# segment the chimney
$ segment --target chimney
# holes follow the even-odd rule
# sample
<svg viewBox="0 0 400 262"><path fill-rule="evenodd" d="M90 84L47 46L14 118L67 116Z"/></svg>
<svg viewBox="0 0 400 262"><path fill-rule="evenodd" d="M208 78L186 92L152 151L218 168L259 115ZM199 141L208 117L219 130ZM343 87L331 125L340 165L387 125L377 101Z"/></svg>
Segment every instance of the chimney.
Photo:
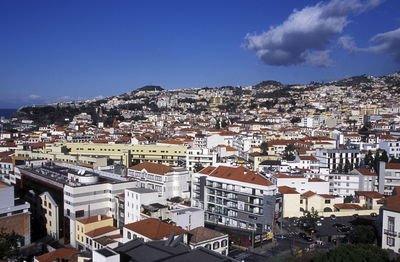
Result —
<svg viewBox="0 0 400 262"><path fill-rule="evenodd" d="M98 219L98 221L99 221L103 220L101 219L101 215L97 215Z"/></svg>

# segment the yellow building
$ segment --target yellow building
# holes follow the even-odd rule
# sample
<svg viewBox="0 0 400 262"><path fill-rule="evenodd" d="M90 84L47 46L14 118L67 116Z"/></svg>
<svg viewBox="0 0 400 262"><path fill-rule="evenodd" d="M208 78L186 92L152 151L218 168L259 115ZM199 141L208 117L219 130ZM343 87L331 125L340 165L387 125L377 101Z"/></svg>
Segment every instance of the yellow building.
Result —
<svg viewBox="0 0 400 262"><path fill-rule="evenodd" d="M179 145L131 145L123 144L81 143L67 143L66 146L70 152L70 154L78 155L107 156L111 159L116 160L120 160L126 166L130 166L138 162L150 162L175 166L181 165L185 163L187 147Z"/></svg>
<svg viewBox="0 0 400 262"><path fill-rule="evenodd" d="M105 215L95 215L97 216L92 216L87 218L76 221L76 226L75 231L76 241L81 250L85 247L90 247L91 245L89 242L89 238L86 234L86 233L94 231L94 230L106 227L112 227L113 225L113 218Z"/></svg>

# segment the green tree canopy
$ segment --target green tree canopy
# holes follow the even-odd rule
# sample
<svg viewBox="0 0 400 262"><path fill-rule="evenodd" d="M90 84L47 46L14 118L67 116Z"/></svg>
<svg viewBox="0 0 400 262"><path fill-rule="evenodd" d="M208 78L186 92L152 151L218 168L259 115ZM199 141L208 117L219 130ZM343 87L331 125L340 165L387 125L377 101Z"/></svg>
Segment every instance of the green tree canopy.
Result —
<svg viewBox="0 0 400 262"><path fill-rule="evenodd" d="M24 239L19 235L18 235L14 232L10 233L6 233L4 228L0 228L0 259L16 259L19 255L19 244Z"/></svg>
<svg viewBox="0 0 400 262"><path fill-rule="evenodd" d="M372 244L374 243L376 238L375 231L373 227L368 225L357 225L352 232L348 236L351 243L358 244Z"/></svg>
<svg viewBox="0 0 400 262"><path fill-rule="evenodd" d="M205 167L199 162L197 162L193 167L194 171L197 172L203 169Z"/></svg>

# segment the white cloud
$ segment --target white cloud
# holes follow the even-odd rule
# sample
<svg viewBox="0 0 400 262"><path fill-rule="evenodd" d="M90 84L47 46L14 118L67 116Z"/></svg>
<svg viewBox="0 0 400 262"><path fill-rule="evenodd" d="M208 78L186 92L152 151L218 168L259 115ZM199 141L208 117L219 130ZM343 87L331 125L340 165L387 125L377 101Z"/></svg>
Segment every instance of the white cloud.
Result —
<svg viewBox="0 0 400 262"><path fill-rule="evenodd" d="M367 52L377 54L387 54L391 56L396 62L400 62L400 28L394 30L382 33L376 35L370 39L371 45L365 48L361 48L356 46L354 39L350 36L346 36L339 38L339 45L343 48L348 50L352 52Z"/></svg>
<svg viewBox="0 0 400 262"><path fill-rule="evenodd" d="M343 30L349 22L349 16L361 13L380 4L384 0L369 0L365 1L357 0L331 0L329 3L322 2L312 6L308 6L300 10L294 10L284 22L276 27L272 27L267 31L260 34L246 34L244 46L246 49L255 51L258 58L267 64L282 66L302 64L325 67L332 64L329 54L328 46L332 39L343 32Z"/></svg>
<svg viewBox="0 0 400 262"><path fill-rule="evenodd" d="M41 96L34 94L32 94L27 97L32 100L39 99L40 97Z"/></svg>

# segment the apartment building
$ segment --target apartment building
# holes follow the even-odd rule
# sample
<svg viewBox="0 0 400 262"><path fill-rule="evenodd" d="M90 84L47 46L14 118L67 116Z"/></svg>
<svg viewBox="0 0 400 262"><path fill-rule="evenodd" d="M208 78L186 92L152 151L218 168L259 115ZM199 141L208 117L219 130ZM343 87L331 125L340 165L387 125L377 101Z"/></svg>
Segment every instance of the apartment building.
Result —
<svg viewBox="0 0 400 262"><path fill-rule="evenodd" d="M206 148L191 148L187 150L186 164L186 168L190 171L194 171L194 167L197 165L201 165L203 167L212 166L210 165L215 165L217 161L217 152L210 150Z"/></svg>
<svg viewBox="0 0 400 262"><path fill-rule="evenodd" d="M66 143L67 150L70 150L70 154L77 155L107 156L111 159L122 162L126 166L131 166L133 162L137 161L142 162L148 162L164 164L174 166L184 166L185 164L186 153L187 147L179 145L139 145L117 144L87 143Z"/></svg>
<svg viewBox="0 0 400 262"><path fill-rule="evenodd" d="M261 136L260 135L250 134L239 134L234 136L233 145L233 147L237 149L239 152L239 156L243 158L247 158L245 152L248 152L251 148L256 146L260 146L263 141Z"/></svg>
<svg viewBox="0 0 400 262"><path fill-rule="evenodd" d="M382 246L383 249L390 249L397 253L400 253L400 187L396 187L394 191L394 195L385 199L383 206L381 210L382 222L382 228L381 232Z"/></svg>
<svg viewBox="0 0 400 262"><path fill-rule="evenodd" d="M379 188L378 192L385 195L391 195L396 186L400 186L400 163L390 163L380 162L379 165Z"/></svg>
<svg viewBox="0 0 400 262"><path fill-rule="evenodd" d="M54 198L53 198L49 192L44 192L39 196L40 198L41 206L43 210L44 221L47 233L47 234L55 239L60 239L60 220L61 216L59 207L57 203Z"/></svg>
<svg viewBox="0 0 400 262"><path fill-rule="evenodd" d="M155 203L166 204L166 199L162 196L161 192L154 190L146 188L130 188L125 190L125 195L124 193L125 198L124 203L124 215L123 213L124 219L123 224L127 224L131 223L136 222L142 219L141 212L142 214L142 205L149 205Z"/></svg>
<svg viewBox="0 0 400 262"><path fill-rule="evenodd" d="M320 170L324 169L330 173L335 173L340 172L346 169L346 164L349 170L356 168L358 168L360 161L360 154L359 150L353 149L317 149L315 157L317 158L320 164Z"/></svg>
<svg viewBox="0 0 400 262"><path fill-rule="evenodd" d="M276 190L276 186L264 177L244 167L228 167L224 166L214 167L210 166L193 175L192 184L192 206L205 209L205 221L209 223L219 224L231 227L255 231L261 233L267 232L273 226L275 212L279 212L279 202L277 205Z"/></svg>
<svg viewBox="0 0 400 262"><path fill-rule="evenodd" d="M31 213L29 212L30 204L21 199L16 199L15 196L13 187L0 183L0 228L4 228L5 232L10 234L13 232L23 237L22 238L21 246L25 246L31 244Z"/></svg>
<svg viewBox="0 0 400 262"><path fill-rule="evenodd" d="M379 142L379 148L385 150L390 159L393 158L400 158L400 141L389 141L385 140Z"/></svg>
<svg viewBox="0 0 400 262"><path fill-rule="evenodd" d="M318 178L308 178L302 175L275 174L270 177L271 182L272 182L278 187L286 186L293 188L301 194L302 194L308 191L312 191L318 194L329 194L329 182Z"/></svg>
<svg viewBox="0 0 400 262"><path fill-rule="evenodd" d="M150 189L160 192L163 197L168 198L176 197L189 198L190 196L190 192L189 188L190 182L190 175L186 168L168 166L161 164L148 162L144 162L137 165L129 167L128 172L128 176L132 177L139 183L139 187Z"/></svg>

